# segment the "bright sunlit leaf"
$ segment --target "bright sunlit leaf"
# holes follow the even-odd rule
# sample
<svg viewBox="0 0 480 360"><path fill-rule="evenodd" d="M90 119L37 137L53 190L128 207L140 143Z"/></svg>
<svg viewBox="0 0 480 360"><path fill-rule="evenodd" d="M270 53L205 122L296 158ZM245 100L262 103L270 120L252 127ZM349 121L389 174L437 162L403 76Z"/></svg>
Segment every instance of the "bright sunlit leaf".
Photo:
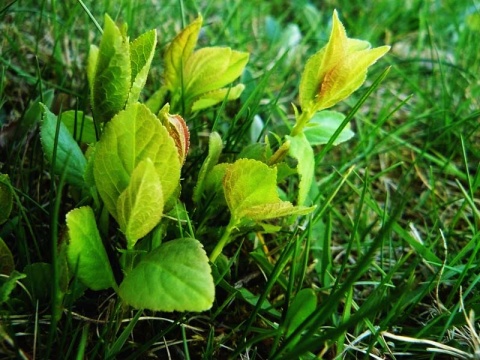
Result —
<svg viewBox="0 0 480 360"><path fill-rule="evenodd" d="M233 219L237 221L245 218L257 221L269 219L294 214L299 215L311 212L313 208L301 207L295 207L290 202L282 201L279 197L276 184L277 176L277 168L272 168L259 161L250 159L240 159L227 167L223 182L225 197Z"/></svg>
<svg viewBox="0 0 480 360"><path fill-rule="evenodd" d="M159 222L163 213L163 194L160 180L153 163L149 158L140 162L134 170L131 177L129 185L120 195L117 202L117 208L118 220L121 229L127 239L127 248L131 249L139 239L143 237L151 231Z"/></svg>
<svg viewBox="0 0 480 360"><path fill-rule="evenodd" d="M313 113L328 108L345 99L362 85L365 81L368 68L389 51L390 46L383 46L372 49L370 43L366 41L348 38L344 27L338 18L338 14L334 10L333 19L333 25L328 44L308 60L301 78L299 99L303 112Z"/></svg>
<svg viewBox="0 0 480 360"><path fill-rule="evenodd" d="M157 34L155 29L143 34L133 41L130 45L131 73L131 80L132 82L130 92L128 98L128 103L130 104L138 101L141 91L145 85L157 42Z"/></svg>
<svg viewBox="0 0 480 360"><path fill-rule="evenodd" d="M224 88L240 76L249 58L248 53L236 51L226 47L206 47L193 52L201 28L203 19L199 17L187 27L171 42L165 53L165 85L171 93L171 101L172 111L187 114L192 111L196 111L217 104L225 99L230 100L237 99L243 90L243 86L237 86L230 89Z"/></svg>
<svg viewBox="0 0 480 360"><path fill-rule="evenodd" d="M101 139L96 143L93 165L93 174L98 191L109 212L118 220L117 207L117 201L121 193L129 186L131 177L134 170L142 160L151 159L160 181L163 193L163 198L166 203L180 183L180 162L177 149L173 140L169 135L167 130L155 115L144 105L137 103L128 106L111 120L106 126Z"/></svg>

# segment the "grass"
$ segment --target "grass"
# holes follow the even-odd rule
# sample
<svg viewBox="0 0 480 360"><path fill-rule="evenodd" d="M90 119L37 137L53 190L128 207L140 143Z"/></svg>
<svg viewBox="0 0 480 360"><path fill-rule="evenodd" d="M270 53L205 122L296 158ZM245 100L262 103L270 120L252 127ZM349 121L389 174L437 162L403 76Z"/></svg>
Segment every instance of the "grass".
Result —
<svg viewBox="0 0 480 360"><path fill-rule="evenodd" d="M183 176L193 188L194 177L206 154L205 134L214 129L222 134L227 159L231 159L250 142L250 130L256 114L263 120L262 134L286 135L293 124L291 102L297 103L299 76L307 58L327 42L332 11L336 7L350 37L367 39L375 46L392 44L392 51L369 71L368 81L357 93L334 108L349 115L356 137L347 144L316 148L316 211L277 234L246 233L224 250L229 262L217 270L216 300L212 309L202 313L158 313L128 309L111 291L81 291L77 280L63 280L65 266L57 256L64 233L65 214L77 204L70 188L51 174L50 165L45 162L38 134L38 114L29 107L36 99L51 100L51 108L89 110L85 65L90 43L98 43L101 34L80 3L17 0L0 8L0 173L8 174L14 189L14 208L8 221L0 226L0 235L15 257L15 270L28 276L11 280L14 288L7 301L0 302L0 357L47 359L63 353L65 358L280 359L346 358L401 359L457 358L477 359L480 351L479 320L480 181L479 32L480 3L474 1L410 1L393 5L391 1L344 2L326 1L317 7L306 1L226 1L150 2L132 1L84 1L86 8L100 24L104 13L128 23L131 39L154 27L159 33L157 52L162 53L173 36L200 11L206 24L200 39L201 46L226 45L252 53L242 81L247 85L241 99L195 115L189 121L194 142ZM192 232L211 250L222 234L208 232L203 221L217 210L206 206L200 211L189 213ZM312 314L291 328L291 311L299 307L302 289L313 289L316 307ZM158 88L162 65L161 56L156 55L145 93L149 95ZM184 185L182 199L188 207L192 191ZM286 193L295 194L294 181L281 186ZM63 300L56 295L69 287ZM213 220L224 225L221 213ZM285 45L299 34L298 42ZM3 285L9 276L1 275Z"/></svg>

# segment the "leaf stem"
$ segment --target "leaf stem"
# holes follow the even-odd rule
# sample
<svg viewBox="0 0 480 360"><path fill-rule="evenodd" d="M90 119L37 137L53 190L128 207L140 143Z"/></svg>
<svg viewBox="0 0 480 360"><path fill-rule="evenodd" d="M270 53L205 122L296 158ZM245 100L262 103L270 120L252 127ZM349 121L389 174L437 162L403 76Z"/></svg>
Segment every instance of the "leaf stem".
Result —
<svg viewBox="0 0 480 360"><path fill-rule="evenodd" d="M313 115L312 111L307 111L303 112L297 117L296 122L290 134L292 137L298 134L302 131L305 126L313 116Z"/></svg>
<svg viewBox="0 0 480 360"><path fill-rule="evenodd" d="M230 221L225 230L221 238L213 250L210 255L210 263L214 263L217 258L222 252L223 249L228 242L229 238L230 240L231 233L236 226L237 224L237 220L232 217L231 217Z"/></svg>

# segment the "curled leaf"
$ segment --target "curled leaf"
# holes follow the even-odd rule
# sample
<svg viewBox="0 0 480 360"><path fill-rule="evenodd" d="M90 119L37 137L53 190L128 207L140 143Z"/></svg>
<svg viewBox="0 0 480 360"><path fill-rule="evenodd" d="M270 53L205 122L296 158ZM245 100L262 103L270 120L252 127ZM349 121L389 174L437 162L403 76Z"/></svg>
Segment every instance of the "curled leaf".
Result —
<svg viewBox="0 0 480 360"><path fill-rule="evenodd" d="M174 141L178 151L179 155L180 163L183 164L184 163L189 149L190 143L190 135L188 127L185 121L181 116L177 114L173 114L173 115L169 113L169 106L167 103L161 110L158 116Z"/></svg>

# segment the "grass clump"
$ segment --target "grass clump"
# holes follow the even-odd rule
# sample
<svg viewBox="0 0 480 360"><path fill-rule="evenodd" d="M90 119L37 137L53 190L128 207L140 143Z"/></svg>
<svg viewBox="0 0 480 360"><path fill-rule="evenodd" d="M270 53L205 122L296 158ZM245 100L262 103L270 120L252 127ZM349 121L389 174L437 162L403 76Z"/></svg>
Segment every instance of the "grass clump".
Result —
<svg viewBox="0 0 480 360"><path fill-rule="evenodd" d="M360 358L475 358L479 352L478 319L480 298L477 290L480 213L478 200L479 174L479 14L474 2L445 1L442 5L415 0L397 7L386 1L367 1L361 7L327 1L320 8L307 2L218 3L214 2L79 2L74 5L52 2L13 1L0 9L0 338L2 358L50 358L62 353L65 358L257 358L261 359ZM148 112L142 107L119 109L89 129L85 125L100 106L91 99L92 79L87 71L90 44L101 44L102 35L93 18L102 26L105 13L112 17L112 28L134 40L154 28L157 33L149 74L139 98L163 121L165 147L179 155L176 185L166 192L164 175L151 157L139 159L127 177L123 207L107 202L102 187L107 176L95 163L86 188L81 177L72 182L72 152L62 152L62 127L70 118L71 140L68 149L78 147L78 159L101 159L80 136L93 136L96 151L116 156L108 145L108 128L118 133L123 127L110 118ZM349 36L379 46L386 44L393 46L386 57L370 68L366 83L349 97L311 119L305 131L308 147L295 136L303 132L302 116L312 104L300 85L306 61L328 43L335 5ZM202 13L203 22L195 49L228 47L250 57L239 75L213 89L225 91L215 105L200 108L199 96L206 95L193 87L187 104L185 92L175 93L176 87L163 89L171 67L164 58L173 39ZM156 271L167 269L175 240L184 258L173 258L176 265L203 259L198 268L215 288L215 297L200 310L189 289L184 303L161 298L145 276L140 282L138 272L154 262ZM163 216L150 227L133 221L136 208L126 198L139 193L146 178L161 184L153 205L162 203ZM96 241L95 254L112 268L88 277L74 254L86 254L88 247L72 252L71 246L86 228ZM336 124L323 141L307 133L327 121ZM151 292L158 303L143 302ZM162 105L173 102L172 116ZM146 134L163 132L154 125ZM336 146L342 136L351 140ZM74 219L82 220L72 233ZM193 240L202 245L192 250ZM51 151L44 137L51 138ZM112 274L102 283L104 273Z"/></svg>

